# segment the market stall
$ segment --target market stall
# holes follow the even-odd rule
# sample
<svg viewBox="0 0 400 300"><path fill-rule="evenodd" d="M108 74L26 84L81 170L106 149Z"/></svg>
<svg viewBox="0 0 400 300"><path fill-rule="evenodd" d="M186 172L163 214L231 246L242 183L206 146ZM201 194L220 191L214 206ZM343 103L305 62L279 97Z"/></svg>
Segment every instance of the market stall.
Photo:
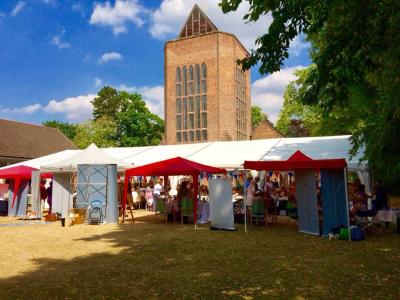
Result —
<svg viewBox="0 0 400 300"><path fill-rule="evenodd" d="M125 171L125 184L123 200L123 216L125 216L126 203L129 178L133 176L172 176L185 175L192 176L195 196L193 200L194 212L194 223L197 224L197 205L198 185L198 178L201 173L213 174L226 173L225 169L210 166L201 164L179 157L169 159L129 169Z"/></svg>
<svg viewBox="0 0 400 300"><path fill-rule="evenodd" d="M317 197L317 192L316 171L321 171L321 189L322 205L323 223L322 234L327 235L332 228L345 225L349 228L348 200L347 195L346 172L346 161L342 158L328 159L313 159L307 156L300 151L296 151L287 160L273 161L245 161L244 168L252 170L279 171L294 171L296 180L296 195L298 206L299 232L301 232L319 235L321 231L319 224Z"/></svg>

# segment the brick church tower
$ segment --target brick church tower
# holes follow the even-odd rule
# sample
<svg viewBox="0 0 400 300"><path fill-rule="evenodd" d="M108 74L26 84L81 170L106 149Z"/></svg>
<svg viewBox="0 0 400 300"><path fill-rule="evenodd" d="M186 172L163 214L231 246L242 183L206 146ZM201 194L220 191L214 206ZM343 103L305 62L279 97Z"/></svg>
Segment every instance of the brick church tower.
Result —
<svg viewBox="0 0 400 300"><path fill-rule="evenodd" d="M242 72L236 61L250 55L245 48L236 37L232 34L219 31L211 21L196 4L189 15L177 39L167 42L164 49L165 125L165 138L167 144L176 144L212 141L237 140L250 140L251 122L250 71Z"/></svg>

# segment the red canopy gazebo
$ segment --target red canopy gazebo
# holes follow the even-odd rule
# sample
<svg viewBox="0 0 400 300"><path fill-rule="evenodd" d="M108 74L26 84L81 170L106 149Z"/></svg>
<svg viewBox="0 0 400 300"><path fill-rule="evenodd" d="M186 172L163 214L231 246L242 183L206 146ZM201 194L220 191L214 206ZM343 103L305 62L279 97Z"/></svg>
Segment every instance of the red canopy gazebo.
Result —
<svg viewBox="0 0 400 300"><path fill-rule="evenodd" d="M181 157L174 158L144 165L125 170L125 186L123 200L123 216L125 216L126 200L127 196L128 182L129 178L133 176L168 176L187 175L192 176L193 180L194 188L194 195L198 194L198 177L200 173L215 174L222 173L226 173L226 170L222 168L218 168L210 166L197 163L193 161L188 160ZM197 201L196 196L194 198L194 219L195 225L197 220Z"/></svg>
<svg viewBox="0 0 400 300"><path fill-rule="evenodd" d="M299 173L300 177L306 184L297 186L296 192L300 186L305 194L305 196L300 193L296 195L297 198L302 197L305 202L316 200L316 194L308 193L308 188L312 189L312 185L308 187L306 174L312 170L319 170L321 173L321 188L323 204L324 223L322 231L326 233L331 228L345 222L350 231L349 214L349 208L347 192L347 179L346 170L347 164L345 158L335 159L313 159L307 156L300 151L295 151L287 160L275 161L245 161L243 165L245 169L272 171L295 171ZM318 219L312 218L313 212L318 218L318 211L314 212L317 208L316 201L311 205L308 203L302 205L302 209L298 208L299 216L299 225L300 229L307 228L307 224L303 228L300 220L306 218L310 220L308 228L305 232L310 233L315 233L316 229L314 225L318 223ZM300 211L305 211L308 213L301 216ZM302 222L305 224L308 222Z"/></svg>
<svg viewBox="0 0 400 300"><path fill-rule="evenodd" d="M342 169L346 167L346 163L345 159L320 159L316 160L312 159L304 154L298 150L287 159L289 160L273 161L245 161L243 165L245 169L258 170L281 171L288 171L298 169Z"/></svg>
<svg viewBox="0 0 400 300"><path fill-rule="evenodd" d="M32 171L37 171L37 169L25 166L17 166L8 168L2 169L0 169L0 178L9 179L13 179L15 180L15 184L12 202L11 208L12 207L13 209L16 196L18 193L20 185L22 179L25 179L30 180L32 175Z"/></svg>

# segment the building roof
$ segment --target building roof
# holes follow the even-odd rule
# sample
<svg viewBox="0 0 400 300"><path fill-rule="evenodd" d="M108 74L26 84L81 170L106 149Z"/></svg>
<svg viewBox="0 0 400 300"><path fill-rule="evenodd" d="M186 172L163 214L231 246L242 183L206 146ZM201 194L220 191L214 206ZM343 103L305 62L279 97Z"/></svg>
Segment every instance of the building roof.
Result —
<svg viewBox="0 0 400 300"><path fill-rule="evenodd" d="M69 149L78 149L62 132L55 128L54 128L2 119L0 119L0 136L1 140L0 145L0 157L11 158L17 158L22 160L35 158Z"/></svg>
<svg viewBox="0 0 400 300"><path fill-rule="evenodd" d="M216 26L213 23L207 16L200 8L196 3L192 9L178 37L178 39L207 33L212 32L217 32L218 30Z"/></svg>
<svg viewBox="0 0 400 300"><path fill-rule="evenodd" d="M277 130L268 120L262 120L258 125L252 128L251 137L252 140L261 139L275 138L279 138L284 137L282 133Z"/></svg>

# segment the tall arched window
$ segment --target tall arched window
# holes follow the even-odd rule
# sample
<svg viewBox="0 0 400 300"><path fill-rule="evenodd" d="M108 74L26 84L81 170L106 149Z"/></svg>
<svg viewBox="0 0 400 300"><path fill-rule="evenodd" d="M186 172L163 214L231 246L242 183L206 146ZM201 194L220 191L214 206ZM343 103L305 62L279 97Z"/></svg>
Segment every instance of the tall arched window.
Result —
<svg viewBox="0 0 400 300"><path fill-rule="evenodd" d="M204 80L207 76L206 64L204 62L202 65L202 77Z"/></svg>
<svg viewBox="0 0 400 300"><path fill-rule="evenodd" d="M200 74L200 68L198 64L196 64L195 67L195 80L196 90L196 94L200 94L200 79L201 81Z"/></svg>
<svg viewBox="0 0 400 300"><path fill-rule="evenodd" d="M178 66L176 70L176 82L179 83L181 82L181 70Z"/></svg>
<svg viewBox="0 0 400 300"><path fill-rule="evenodd" d="M187 69L185 65L182 70L183 80L183 87L184 93L183 93L186 97L187 93Z"/></svg>
<svg viewBox="0 0 400 300"><path fill-rule="evenodd" d="M208 136L207 135L207 85L206 81L207 75L207 68L205 63L188 66L177 67L176 72L176 118L177 130L176 141L179 143L183 142L207 140Z"/></svg>
<svg viewBox="0 0 400 300"><path fill-rule="evenodd" d="M193 67L191 64L189 67L189 81L192 81L194 77L194 72Z"/></svg>
<svg viewBox="0 0 400 300"><path fill-rule="evenodd" d="M206 81L207 73L206 66L203 62L202 67L202 79L201 83L202 87L201 89L203 94L206 94L207 90Z"/></svg>

